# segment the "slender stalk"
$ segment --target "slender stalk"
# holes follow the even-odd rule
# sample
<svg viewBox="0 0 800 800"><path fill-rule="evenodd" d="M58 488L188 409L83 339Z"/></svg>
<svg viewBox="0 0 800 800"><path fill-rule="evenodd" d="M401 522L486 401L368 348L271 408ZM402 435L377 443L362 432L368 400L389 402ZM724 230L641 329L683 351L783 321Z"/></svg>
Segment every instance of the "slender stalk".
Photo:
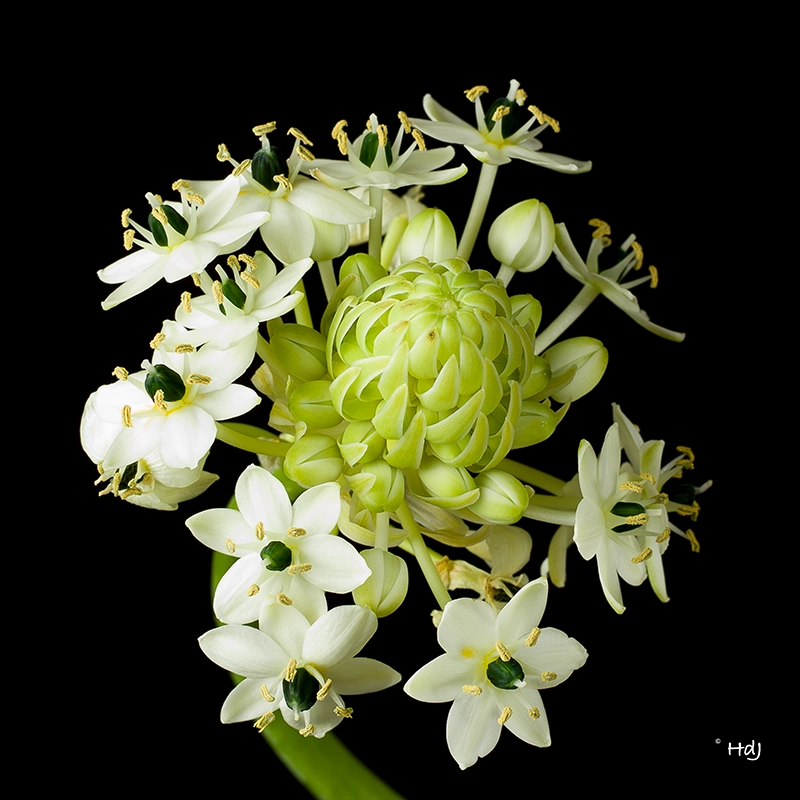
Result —
<svg viewBox="0 0 800 800"><path fill-rule="evenodd" d="M529 466L520 463L512 459L506 458L497 466L522 481L555 495L560 495L566 482L547 473Z"/></svg>
<svg viewBox="0 0 800 800"><path fill-rule="evenodd" d="M294 291L302 291L303 297L294 310L295 316L297 323L309 327L314 327L313 321L311 315L306 292L302 278L294 287Z"/></svg>
<svg viewBox="0 0 800 800"><path fill-rule="evenodd" d="M457 255L468 261L472 252L486 211L498 168L497 166L484 163L481 169L478 184L467 222L458 247Z"/></svg>
<svg viewBox="0 0 800 800"><path fill-rule="evenodd" d="M403 234L408 226L408 218L404 213L394 218L389 225L381 250L380 261L388 270Z"/></svg>
<svg viewBox="0 0 800 800"><path fill-rule="evenodd" d="M496 276L497 280L503 284L507 288L511 280L516 273L516 271L507 265L501 264Z"/></svg>
<svg viewBox="0 0 800 800"><path fill-rule="evenodd" d="M575 510L580 500L579 498L534 495L523 514L524 517L535 520L558 525L575 526Z"/></svg>
<svg viewBox="0 0 800 800"><path fill-rule="evenodd" d="M404 500L397 510L397 516L407 534L414 555L430 588L442 610L451 599L450 596L438 572L420 532L419 528L407 504Z"/></svg>
<svg viewBox="0 0 800 800"><path fill-rule="evenodd" d="M375 541L375 548L388 551L389 543L389 525L390 521L388 512L379 512L376 518Z"/></svg>
<svg viewBox="0 0 800 800"><path fill-rule="evenodd" d="M539 355L551 345L583 312L594 300L600 293L599 289L587 284L580 291L572 301L544 331L537 333L535 343L535 354Z"/></svg>
<svg viewBox="0 0 800 800"><path fill-rule="evenodd" d="M329 300L335 291L337 286L332 260L319 261L317 265L319 270L327 300Z"/></svg>
<svg viewBox="0 0 800 800"><path fill-rule="evenodd" d="M369 203L375 210L375 216L370 220L369 227L369 240L368 249L369 255L380 261L381 251L382 223L383 201L383 190L377 187L369 187Z"/></svg>
<svg viewBox="0 0 800 800"><path fill-rule="evenodd" d="M216 435L217 439L244 451L253 453L273 456L284 457L290 448L290 443L282 441L269 440L253 437L236 430L220 422L216 422L217 431Z"/></svg>

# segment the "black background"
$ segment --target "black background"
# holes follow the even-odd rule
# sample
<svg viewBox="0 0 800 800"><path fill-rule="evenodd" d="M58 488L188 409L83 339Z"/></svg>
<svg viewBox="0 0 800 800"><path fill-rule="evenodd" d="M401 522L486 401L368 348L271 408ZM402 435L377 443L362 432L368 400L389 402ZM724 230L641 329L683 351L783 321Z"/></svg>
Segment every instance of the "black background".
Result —
<svg viewBox="0 0 800 800"><path fill-rule="evenodd" d="M482 82L497 96L517 77L533 102L561 122L562 133L545 132L543 149L594 162L590 174L569 177L519 162L500 169L487 220L515 201L538 196L568 226L580 252L588 248L590 217L607 219L618 242L634 231L662 280L657 290L638 289L641 303L656 323L688 333L682 345L656 339L601 298L568 333L601 337L610 349L610 367L599 388L573 408L551 441L521 456L567 479L574 473L578 442L587 437L599 451L615 400L648 437L694 448L698 481L713 478L696 525L700 554L675 537L664 559L671 603L661 605L647 585L622 588L628 610L619 618L604 600L594 565L570 551L567 588L552 591L543 624L562 629L587 647L589 662L566 683L544 694L554 745L540 752L504 732L496 751L462 774L445 748L446 706L419 704L396 687L378 695L352 699L357 712L336 733L407 798L442 789L471 797L490 782L497 791L624 783L645 786L680 776L688 761L710 773L760 771L769 751L764 683L775 657L766 619L774 610L762 593L769 525L757 521L760 413L749 396L757 368L743 348L746 333L764 314L757 289L729 287L750 256L736 212L746 214L719 153L735 81L692 59L696 41L684 33L678 51L605 38L586 49L530 51L523 59L461 41L420 54L390 43L342 49L315 36L282 49L283 43L208 45L165 39L86 49L69 59L67 73L41 92L48 110L70 115L43 147L61 167L56 185L61 215L55 286L63 317L52 319L51 349L59 355L57 493L45 493L58 507L56 632L60 669L70 676L60 713L82 722L65 746L77 754L64 778L101 783L106 770L141 790L160 780L189 790L299 791L250 725L221 726L218 711L230 687L227 675L203 656L195 640L213 625L208 586L209 554L182 525L189 514L225 503L249 458L216 444L206 468L223 476L210 491L171 514L142 510L96 494L94 466L80 450L77 430L83 403L117 364L136 370L163 319L172 317L184 284L158 287L106 313L99 306L109 290L94 273L124 254L118 214L129 205L142 220L147 190L168 195L174 179L222 179L227 169L213 158L220 141L240 160L255 148L251 126L275 119L280 139L292 124L312 138L316 155L334 157L330 128L345 117L353 136L373 111L394 130L397 109L421 117L425 91L468 120L473 112L462 91ZM432 605L427 588L410 564L413 599L384 623L366 652L400 669L405 678L440 652L427 616ZM550 320L579 288L553 261L538 273L514 279L511 289L535 294ZM456 152L471 171L457 184L429 189L425 201L449 211L460 231L480 166L467 152ZM765 751L757 764L727 753L727 743L759 742ZM529 576L535 578L552 529L536 527ZM31 716L52 715L54 698L42 691ZM477 249L472 264L495 270L485 250Z"/></svg>

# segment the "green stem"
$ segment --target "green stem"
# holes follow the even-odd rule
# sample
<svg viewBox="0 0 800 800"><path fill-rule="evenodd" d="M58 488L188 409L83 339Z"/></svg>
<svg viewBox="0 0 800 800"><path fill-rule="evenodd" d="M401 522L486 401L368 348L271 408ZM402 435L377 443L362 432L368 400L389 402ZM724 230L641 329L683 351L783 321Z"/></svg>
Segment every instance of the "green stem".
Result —
<svg viewBox="0 0 800 800"><path fill-rule="evenodd" d="M381 252L380 261L388 270L403 234L408 226L408 217L404 214L397 216L391 221L382 245Z"/></svg>
<svg viewBox="0 0 800 800"><path fill-rule="evenodd" d="M375 216L370 220L369 227L369 242L368 249L369 255L380 261L381 249L382 225L383 199L383 190L377 187L369 187L369 203L375 210Z"/></svg>
<svg viewBox="0 0 800 800"><path fill-rule="evenodd" d="M467 222L458 247L457 256L469 260L481 226L492 190L498 167L494 165L483 163L477 188Z"/></svg>
<svg viewBox="0 0 800 800"><path fill-rule="evenodd" d="M527 508L523 513L524 517L547 523L575 527L575 511L581 498L538 495L534 495L531 499Z"/></svg>
<svg viewBox="0 0 800 800"><path fill-rule="evenodd" d="M220 422L216 422L217 433L215 438L230 445L247 452L280 457L284 457L290 448L290 443L277 440L268 440L254 437L236 430L231 427Z"/></svg>
<svg viewBox="0 0 800 800"><path fill-rule="evenodd" d="M414 555L430 588L442 610L451 599L450 596L436 568L417 524L405 500L404 499L396 513L398 518L406 533Z"/></svg>
<svg viewBox="0 0 800 800"><path fill-rule="evenodd" d="M501 264L496 276L497 280L507 288L517 271L507 265Z"/></svg>
<svg viewBox="0 0 800 800"><path fill-rule="evenodd" d="M302 278L294 287L294 291L299 291L303 293L303 298L294 309L295 316L297 323L309 327L315 327L312 320L306 292L304 286Z"/></svg>
<svg viewBox="0 0 800 800"><path fill-rule="evenodd" d="M498 464L498 468L502 469L522 481L555 495L560 495L566 482L547 473L529 466L520 463L512 459L506 458Z"/></svg>
<svg viewBox="0 0 800 800"><path fill-rule="evenodd" d="M601 292L591 285L586 284L567 307L561 313L543 332L537 333L535 343L535 354L539 355L545 350L575 321Z"/></svg>
<svg viewBox="0 0 800 800"><path fill-rule="evenodd" d="M332 259L318 262L318 267L326 296L326 300L330 300L337 287L337 283L334 271Z"/></svg>

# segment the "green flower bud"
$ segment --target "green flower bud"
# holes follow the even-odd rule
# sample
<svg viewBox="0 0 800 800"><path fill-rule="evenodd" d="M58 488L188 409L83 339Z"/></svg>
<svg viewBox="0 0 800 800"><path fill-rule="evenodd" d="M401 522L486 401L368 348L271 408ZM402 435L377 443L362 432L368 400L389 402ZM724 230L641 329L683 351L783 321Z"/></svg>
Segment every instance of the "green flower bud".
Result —
<svg viewBox="0 0 800 800"><path fill-rule="evenodd" d="M401 262L411 261L422 256L433 262L438 262L447 259L455 258L457 250L457 242L455 230L451 222L445 213L438 209L428 208L415 216L408 225L399 244L399 253Z"/></svg>
<svg viewBox="0 0 800 800"><path fill-rule="evenodd" d="M304 382L318 380L327 375L326 342L322 334L310 327L293 323L285 323L270 329L270 343L275 354L282 364L292 376Z"/></svg>
<svg viewBox="0 0 800 800"><path fill-rule="evenodd" d="M487 677L492 684L498 688L506 690L512 690L518 688L517 684L524 681L524 672L519 662L511 657L507 662L499 658L487 665Z"/></svg>
<svg viewBox="0 0 800 800"><path fill-rule="evenodd" d="M555 226L551 213L546 205L535 199L530 199L516 204L499 215L491 226L488 237L488 243L493 256L504 266L519 272L531 272L540 268L548 259L553 249L555 237Z"/></svg>
<svg viewBox="0 0 800 800"><path fill-rule="evenodd" d="M544 441L553 433L560 418L549 407L537 402L526 400L522 404L522 409L519 417L514 427L514 448L526 447Z"/></svg>
<svg viewBox="0 0 800 800"><path fill-rule="evenodd" d="M333 259L343 254L350 244L350 234L348 226L329 222L310 216L314 229L314 244L310 256L315 262L326 261Z"/></svg>
<svg viewBox="0 0 800 800"><path fill-rule="evenodd" d="M272 541L260 551L260 555L263 565L267 570L274 571L282 571L291 565L292 559L292 552L282 541Z"/></svg>
<svg viewBox="0 0 800 800"><path fill-rule="evenodd" d="M409 475L409 487L417 496L436 506L448 509L463 508L472 504L478 500L480 493L471 475L464 468L448 466L434 457L426 457L415 475Z"/></svg>
<svg viewBox="0 0 800 800"><path fill-rule="evenodd" d="M344 464L336 440L329 436L321 434L307 434L293 443L285 458L284 469L290 479L307 488L326 482L338 480L341 475Z"/></svg>
<svg viewBox="0 0 800 800"><path fill-rule="evenodd" d="M604 373L608 363L608 351L599 340L588 337L577 337L556 343L542 355L550 364L552 371L551 383L548 392L553 399L560 403L575 401L589 392L598 384Z"/></svg>
<svg viewBox="0 0 800 800"><path fill-rule="evenodd" d="M374 258L365 253L359 253L346 258L340 269L340 283L349 275L353 275L357 278L350 288L349 293L355 296L360 296L371 286L379 280L388 276L386 269Z"/></svg>
<svg viewBox="0 0 800 800"><path fill-rule="evenodd" d="M282 684L285 702L296 714L311 709L317 701L317 694L321 688L318 682L304 667L297 668L291 681L284 679Z"/></svg>
<svg viewBox="0 0 800 800"><path fill-rule="evenodd" d="M163 399L168 402L174 402L183 399L186 392L186 387L183 380L179 374L169 367L163 364L155 364L148 368L145 380L145 390L151 399L155 399L155 393L160 389L163 393Z"/></svg>
<svg viewBox="0 0 800 800"><path fill-rule="evenodd" d="M320 429L337 427L343 420L331 402L330 382L318 380L308 382L294 389L289 399L289 410L296 420L304 422L311 428Z"/></svg>
<svg viewBox="0 0 800 800"><path fill-rule="evenodd" d="M521 482L503 470L497 469L492 469L478 475L475 480L475 484L480 490L480 496L477 501L470 506L470 511L491 523L505 525L510 525L519 520L529 503L529 497L528 491Z"/></svg>
<svg viewBox="0 0 800 800"><path fill-rule="evenodd" d="M404 559L387 551L378 549L371 549L360 552L365 560L373 573L361 586L352 591L355 604L371 608L378 617L385 617L394 612L402 603L407 593L408 585L408 569Z"/></svg>
<svg viewBox="0 0 800 800"><path fill-rule="evenodd" d="M367 421L350 422L339 439L339 448L344 459L351 466L355 466L362 461L366 463L377 459L385 452L386 440L378 434L371 422Z"/></svg>
<svg viewBox="0 0 800 800"><path fill-rule="evenodd" d="M403 472L389 465L383 458L362 465L358 473L346 476L347 483L356 493L363 504L370 512L377 513L383 511L395 511L403 501L405 485Z"/></svg>

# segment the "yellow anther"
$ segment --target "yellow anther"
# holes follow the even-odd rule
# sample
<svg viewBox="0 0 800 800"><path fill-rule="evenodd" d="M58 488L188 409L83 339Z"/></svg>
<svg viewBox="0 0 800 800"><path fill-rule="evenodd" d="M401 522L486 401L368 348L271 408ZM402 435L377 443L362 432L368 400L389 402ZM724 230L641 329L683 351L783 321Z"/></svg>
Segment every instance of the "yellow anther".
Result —
<svg viewBox="0 0 800 800"><path fill-rule="evenodd" d="M265 532L263 522L260 521L256 523L255 529L255 533L256 537L259 541L264 539Z"/></svg>
<svg viewBox="0 0 800 800"><path fill-rule="evenodd" d="M196 287L200 287L201 285L200 277L198 273L197 272L193 272L192 271L191 276L193 283Z"/></svg>
<svg viewBox="0 0 800 800"><path fill-rule="evenodd" d="M127 208L122 211L121 217L121 221L122 227L127 229L130 225L129 219L133 209Z"/></svg>
<svg viewBox="0 0 800 800"><path fill-rule="evenodd" d="M503 117L510 113L510 107L503 105L499 105L495 110L492 115L492 121L496 122L500 121Z"/></svg>
<svg viewBox="0 0 800 800"><path fill-rule="evenodd" d="M309 149L302 145L298 144L297 147L297 153L303 160L310 161L314 161L314 155Z"/></svg>
<svg viewBox="0 0 800 800"><path fill-rule="evenodd" d="M339 140L340 136L342 136L344 132L344 129L348 124L346 120L343 119L336 123L336 124L332 130L331 137L336 140Z"/></svg>
<svg viewBox="0 0 800 800"><path fill-rule="evenodd" d="M466 98L471 102L475 102L475 100L483 94L488 92L490 90L484 85L476 85L470 89L465 91Z"/></svg>
<svg viewBox="0 0 800 800"><path fill-rule="evenodd" d="M334 709L334 714L343 718L352 718L353 711L353 707L346 707L336 706Z"/></svg>
<svg viewBox="0 0 800 800"><path fill-rule="evenodd" d="M259 732L263 732L268 725L274 721L275 717L274 713L270 712L267 712L254 722L254 726Z"/></svg>
<svg viewBox="0 0 800 800"><path fill-rule="evenodd" d="M660 492L652 498L652 503L658 503L663 504L669 501L669 497L665 492Z"/></svg>
<svg viewBox="0 0 800 800"><path fill-rule="evenodd" d="M347 155L348 151L348 141L347 137L345 133L341 133L337 138L338 149L342 155Z"/></svg>
<svg viewBox="0 0 800 800"><path fill-rule="evenodd" d="M252 597L260 592L260 586L254 583L248 588L247 593L247 597Z"/></svg>
<svg viewBox="0 0 800 800"><path fill-rule="evenodd" d="M216 157L218 161L223 162L229 160L231 157L231 155L224 143L219 143Z"/></svg>
<svg viewBox="0 0 800 800"><path fill-rule="evenodd" d="M495 647L501 660L504 662L510 661L512 657L510 651L504 646L502 642L497 641Z"/></svg>
<svg viewBox="0 0 800 800"><path fill-rule="evenodd" d="M139 496L143 494L142 490L136 486L132 486L118 495L122 499L127 499L132 496Z"/></svg>
<svg viewBox="0 0 800 800"><path fill-rule="evenodd" d="M204 385L208 385L212 381L211 377L196 373L192 373L187 377L186 382L189 385L195 385L199 384Z"/></svg>
<svg viewBox="0 0 800 800"><path fill-rule="evenodd" d="M230 538L226 538L225 545L226 549L230 554L234 554L236 550L236 545Z"/></svg>
<svg viewBox="0 0 800 800"><path fill-rule="evenodd" d="M643 263L643 248L638 242L634 240L631 245L636 261L634 269L638 271L642 267Z"/></svg>
<svg viewBox="0 0 800 800"><path fill-rule="evenodd" d="M397 115L401 123L406 134L411 133L412 127L410 123L409 119L406 113L400 110Z"/></svg>
<svg viewBox="0 0 800 800"><path fill-rule="evenodd" d="M462 691L466 694L473 696L479 696L482 692L482 688L478 685L474 685L466 684L462 686Z"/></svg>
<svg viewBox="0 0 800 800"><path fill-rule="evenodd" d="M551 682L557 679L557 673L551 671L541 672L541 677L542 681L547 682Z"/></svg>
<svg viewBox="0 0 800 800"><path fill-rule="evenodd" d="M592 232L592 238L600 238L611 234L611 230L609 224L598 218L594 218L589 221L590 226L596 227L596 230Z"/></svg>
<svg viewBox="0 0 800 800"><path fill-rule="evenodd" d="M290 127L288 131L287 130L287 135L291 135L304 144L308 146L313 146L313 142L310 141L298 128L294 127Z"/></svg>
<svg viewBox="0 0 800 800"><path fill-rule="evenodd" d="M515 94L515 101L518 105L523 106L528 96L526 92L522 88L518 88Z"/></svg>
<svg viewBox="0 0 800 800"><path fill-rule="evenodd" d="M647 547L637 556L631 559L631 563L637 564L642 563L648 559L652 556L653 552L651 548Z"/></svg>
<svg viewBox="0 0 800 800"><path fill-rule="evenodd" d="M179 344L174 347L174 352L181 354L186 354L191 353L195 351L195 347L190 344Z"/></svg>
<svg viewBox="0 0 800 800"><path fill-rule="evenodd" d="M658 543L662 543L668 540L670 535L670 528L665 528L661 535L658 536L655 541Z"/></svg>
<svg viewBox="0 0 800 800"><path fill-rule="evenodd" d="M281 604L285 606L291 606L293 601L284 593L278 593L276 596L276 600Z"/></svg>
<svg viewBox="0 0 800 800"><path fill-rule="evenodd" d="M645 481L645 480L649 482L654 486L656 482L656 478L650 473L642 472L644 473L640 473L639 478L640 480Z"/></svg>
<svg viewBox="0 0 800 800"><path fill-rule="evenodd" d="M288 574L294 576L311 570L313 566L309 563L302 563L290 566L287 570Z"/></svg>
<svg viewBox="0 0 800 800"><path fill-rule="evenodd" d="M694 533L691 529L687 529L686 534L690 542L692 552L700 552L700 545Z"/></svg>
<svg viewBox="0 0 800 800"><path fill-rule="evenodd" d="M238 177L249 167L251 163L251 159L246 159L236 166L232 173L233 177Z"/></svg>
<svg viewBox="0 0 800 800"><path fill-rule="evenodd" d="M288 682L292 682L295 677L297 668L297 664L296 659L290 657L290 659L285 670L285 678Z"/></svg>
<svg viewBox="0 0 800 800"><path fill-rule="evenodd" d="M307 530L301 527L293 527L288 528L287 533L288 537L299 537L307 534Z"/></svg>
<svg viewBox="0 0 800 800"><path fill-rule="evenodd" d="M633 481L628 481L619 485L621 490L633 491L637 493L642 493L643 491L642 487L637 483Z"/></svg>
<svg viewBox="0 0 800 800"><path fill-rule="evenodd" d="M282 174L274 175L274 180L281 185L282 188L286 191L292 191L292 185L286 176Z"/></svg>
<svg viewBox="0 0 800 800"><path fill-rule="evenodd" d="M682 453L687 457L677 462L677 463L684 466L688 466L689 464L693 464L695 460L695 456L691 448L684 446L679 446L676 448L678 452Z"/></svg>
<svg viewBox="0 0 800 800"><path fill-rule="evenodd" d="M548 125L552 128L554 132L560 132L560 126L557 120L548 115L543 113L537 106L532 105L527 108L536 118L539 123L543 125Z"/></svg>
<svg viewBox="0 0 800 800"><path fill-rule="evenodd" d="M247 254L243 253L238 256L238 261L246 265L252 272L256 271L258 267L258 263L256 262L255 258Z"/></svg>
<svg viewBox="0 0 800 800"><path fill-rule="evenodd" d="M133 246L133 241L135 236L135 232L132 228L125 231L123 235L123 245L126 250L131 250Z"/></svg>
<svg viewBox="0 0 800 800"><path fill-rule="evenodd" d="M313 724L309 724L309 725L299 731L300 734L305 738L306 738L314 734L315 730L315 726Z"/></svg>
<svg viewBox="0 0 800 800"><path fill-rule="evenodd" d="M182 189L188 189L192 188L189 182L185 180L179 179L174 182L171 186L173 191L179 191Z"/></svg>
<svg viewBox="0 0 800 800"><path fill-rule="evenodd" d="M372 130L372 123L371 118L368 118L365 124L366 130L369 132L373 131Z"/></svg>
<svg viewBox="0 0 800 800"><path fill-rule="evenodd" d="M239 263L239 259L234 255L229 255L226 260L226 264L233 270L239 271L240 269Z"/></svg>
<svg viewBox="0 0 800 800"><path fill-rule="evenodd" d="M411 133L412 133L412 137L417 144L420 151L424 151L427 149L424 137L422 133L418 129L413 129Z"/></svg>
<svg viewBox="0 0 800 800"><path fill-rule="evenodd" d="M263 698L268 702L275 702L275 697L271 695L265 683L261 685L260 691Z"/></svg>
<svg viewBox="0 0 800 800"><path fill-rule="evenodd" d="M648 515L645 513L641 513L639 514L626 517L626 524L631 525L642 525L646 523L648 519Z"/></svg>
<svg viewBox="0 0 800 800"><path fill-rule="evenodd" d="M216 303L219 305L222 305L224 301L224 295L222 291L221 281L215 280L212 284L212 294Z"/></svg>
<svg viewBox="0 0 800 800"><path fill-rule="evenodd" d="M157 389L153 396L154 405L161 411L165 413L169 410L164 399L164 393L162 389Z"/></svg>
<svg viewBox="0 0 800 800"><path fill-rule="evenodd" d="M192 192L187 192L187 200L194 203L199 206L204 206L205 202L204 198L196 193Z"/></svg>
<svg viewBox="0 0 800 800"><path fill-rule="evenodd" d="M263 135L267 135L275 131L277 126L275 120L267 123L253 127L252 130L253 134L259 137Z"/></svg>
<svg viewBox="0 0 800 800"><path fill-rule="evenodd" d="M191 296L189 291L184 291L181 295L181 305L185 313L192 313Z"/></svg>
<svg viewBox="0 0 800 800"><path fill-rule="evenodd" d="M538 707L532 706L528 711L528 715L533 719L538 719L540 716L540 711Z"/></svg>
<svg viewBox="0 0 800 800"><path fill-rule="evenodd" d="M328 678L320 689L317 693L316 697L319 702L325 699L332 684L332 679Z"/></svg>
<svg viewBox="0 0 800 800"><path fill-rule="evenodd" d="M112 372L113 376L120 380L127 380L129 375L128 371L124 368L117 365Z"/></svg>
<svg viewBox="0 0 800 800"><path fill-rule="evenodd" d="M260 289L260 283L251 272L247 271L243 271L240 275L243 280L250 285L255 289Z"/></svg>
<svg viewBox="0 0 800 800"><path fill-rule="evenodd" d="M691 506L681 505L677 506L676 511L679 515L691 517L692 521L697 521L700 509L699 504L695 500Z"/></svg>
<svg viewBox="0 0 800 800"><path fill-rule="evenodd" d="M159 206L163 205L163 201L162 197L158 194L154 194L153 196Z"/></svg>
<svg viewBox="0 0 800 800"><path fill-rule="evenodd" d="M537 642L541 631L539 627L534 627L528 636L525 641L525 646L530 647L534 646Z"/></svg>
<svg viewBox="0 0 800 800"><path fill-rule="evenodd" d="M158 349L165 340L167 336L162 332L158 332L153 338L150 342L150 347L154 350Z"/></svg>
<svg viewBox="0 0 800 800"><path fill-rule="evenodd" d="M505 706L502 711L500 716L497 721L499 725L503 725L509 720L512 715L512 710L509 706Z"/></svg>
<svg viewBox="0 0 800 800"><path fill-rule="evenodd" d="M651 281L650 279L650 288L656 288L658 284L658 271L654 265L650 265L649 269Z"/></svg>
<svg viewBox="0 0 800 800"><path fill-rule="evenodd" d="M163 209L159 207L160 208L151 208L151 214L163 225L168 225L168 219Z"/></svg>
<svg viewBox="0 0 800 800"><path fill-rule="evenodd" d="M387 144L389 139L388 132L388 127L384 124L379 124L376 131L378 138L379 146L384 148Z"/></svg>

